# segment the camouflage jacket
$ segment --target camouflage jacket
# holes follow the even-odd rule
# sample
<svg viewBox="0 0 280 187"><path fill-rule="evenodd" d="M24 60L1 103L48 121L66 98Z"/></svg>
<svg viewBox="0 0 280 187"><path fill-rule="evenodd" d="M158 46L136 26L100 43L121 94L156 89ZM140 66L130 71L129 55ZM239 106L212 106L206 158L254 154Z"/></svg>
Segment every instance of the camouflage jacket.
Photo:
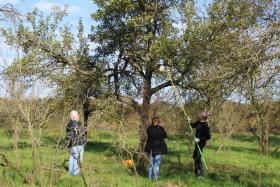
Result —
<svg viewBox="0 0 280 187"><path fill-rule="evenodd" d="M87 141L86 132L87 131L86 127L82 126L80 122L79 121L71 120L67 123L66 131L68 138L69 142L68 147L70 147L80 145L85 145Z"/></svg>

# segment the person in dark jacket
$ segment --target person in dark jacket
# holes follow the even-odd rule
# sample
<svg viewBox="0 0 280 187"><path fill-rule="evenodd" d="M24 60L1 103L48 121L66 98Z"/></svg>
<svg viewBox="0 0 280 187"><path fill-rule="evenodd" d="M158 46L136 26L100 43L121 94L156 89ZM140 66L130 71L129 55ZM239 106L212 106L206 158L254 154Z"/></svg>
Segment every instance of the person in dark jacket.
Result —
<svg viewBox="0 0 280 187"><path fill-rule="evenodd" d="M148 137L146 145L145 150L150 156L150 159L151 163L148 172L148 177L151 179L157 179L159 172L160 164L162 157L163 154L167 154L167 146L164 140L166 137L167 139L167 134L162 126L158 117L153 117L152 122L152 123L147 129L147 135Z"/></svg>
<svg viewBox="0 0 280 187"><path fill-rule="evenodd" d="M204 169L203 165L201 161L201 155L198 148L199 145L199 147L202 153L202 151L206 144L206 141L210 139L211 137L209 127L207 121L207 113L203 112L201 113L200 114L200 120L194 123L191 123L191 119L189 119L191 126L196 129L195 138L195 147L193 155L193 158L195 162L195 173L200 176L204 176Z"/></svg>
<svg viewBox="0 0 280 187"><path fill-rule="evenodd" d="M72 175L79 175L81 163L83 158L84 148L85 145L87 141L86 134L86 128L82 126L78 119L80 119L79 115L77 111L73 110L70 114L71 119L69 121L66 128L66 132L69 140L69 146L68 146L70 151L69 168L69 173Z"/></svg>

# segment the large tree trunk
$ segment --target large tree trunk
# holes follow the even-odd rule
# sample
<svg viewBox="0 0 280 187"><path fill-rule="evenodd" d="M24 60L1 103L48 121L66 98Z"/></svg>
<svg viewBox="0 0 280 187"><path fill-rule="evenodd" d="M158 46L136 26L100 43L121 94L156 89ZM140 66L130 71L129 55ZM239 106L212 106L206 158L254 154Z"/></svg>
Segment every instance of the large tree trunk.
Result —
<svg viewBox="0 0 280 187"><path fill-rule="evenodd" d="M138 151L144 154L146 141L147 141L147 127L149 124L149 116L151 100L151 76L148 75L145 80L144 82L143 89L143 103L139 111L138 112L140 117L139 134L139 142ZM143 155L138 158L138 167L141 169L143 169L145 165L145 158Z"/></svg>
<svg viewBox="0 0 280 187"><path fill-rule="evenodd" d="M148 103L143 103L143 104L139 112L140 119L139 132L139 139L138 152L142 153L138 155L137 162L137 168L141 171L145 169L145 164L147 160L147 158L145 155L145 147L147 139L147 127L149 124L149 118L150 102Z"/></svg>
<svg viewBox="0 0 280 187"><path fill-rule="evenodd" d="M139 149L137 149L141 152L144 152L146 140L147 140L147 134L146 130L148 125L149 125L149 117L150 103L143 103L143 104L139 112L140 119L139 132Z"/></svg>
<svg viewBox="0 0 280 187"><path fill-rule="evenodd" d="M83 112L84 126L87 127L88 125L88 121L90 113L88 110L84 109Z"/></svg>
<svg viewBox="0 0 280 187"><path fill-rule="evenodd" d="M269 151L268 137L269 137L269 127L267 123L264 118L267 113L268 109L268 106L266 106L266 103L261 103L256 99L255 95L251 95L251 101L253 106L257 113L256 118L257 120L258 134L257 133L259 144L260 152L263 154L267 154Z"/></svg>
<svg viewBox="0 0 280 187"><path fill-rule="evenodd" d="M83 113L83 118L84 126L87 127L88 127L88 123L89 117L91 113L91 111L92 113L94 109L93 108L90 104L88 100L83 104L83 109L82 107ZM86 131L86 137L88 134L87 132L89 131Z"/></svg>
<svg viewBox="0 0 280 187"><path fill-rule="evenodd" d="M260 148L262 154L267 154L269 151L269 147L268 143L269 145L268 138L269 133L268 130L268 125L264 124L262 119L261 122L261 135L259 140Z"/></svg>
<svg viewBox="0 0 280 187"><path fill-rule="evenodd" d="M87 127L88 126L88 122L89 116L91 112L89 108L89 103L87 102L86 101L83 105L83 109L82 107L83 113L83 118L84 126Z"/></svg>
<svg viewBox="0 0 280 187"><path fill-rule="evenodd" d="M264 119L263 118L263 114L259 112L258 111L257 118L257 124L260 130L259 131L258 137L259 145L260 152L263 154L267 154L269 150L268 145L268 138L269 134L268 129L268 125L266 124Z"/></svg>

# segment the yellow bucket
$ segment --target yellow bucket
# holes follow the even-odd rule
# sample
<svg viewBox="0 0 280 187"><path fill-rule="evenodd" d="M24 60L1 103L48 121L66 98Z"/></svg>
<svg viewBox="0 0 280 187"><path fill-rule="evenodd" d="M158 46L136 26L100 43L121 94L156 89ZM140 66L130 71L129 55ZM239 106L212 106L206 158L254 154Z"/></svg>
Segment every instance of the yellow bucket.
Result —
<svg viewBox="0 0 280 187"><path fill-rule="evenodd" d="M134 161L130 159L131 160L125 160L124 159L123 164L126 168L130 169L134 167Z"/></svg>

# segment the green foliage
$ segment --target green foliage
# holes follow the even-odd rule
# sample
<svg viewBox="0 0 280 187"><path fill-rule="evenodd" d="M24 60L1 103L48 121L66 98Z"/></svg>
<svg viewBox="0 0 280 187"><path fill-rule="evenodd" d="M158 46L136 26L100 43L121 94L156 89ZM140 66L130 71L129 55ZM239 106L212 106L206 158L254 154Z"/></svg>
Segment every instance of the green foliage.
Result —
<svg viewBox="0 0 280 187"><path fill-rule="evenodd" d="M229 97L235 89L240 87L244 81L249 79L251 73L256 76L256 72L267 72L262 66L272 66L270 64L280 56L269 53L271 46L275 44L272 38L277 40L279 33L275 31L274 21L266 18L272 15L277 16L279 14L270 10L270 6L276 6L280 5L273 1L244 1L216 0L211 3L207 10L207 15L203 17L190 13L189 8L183 9L183 20L187 26L184 35L185 44L187 51L185 55L190 64L195 64L191 78L193 78L193 87L200 92L201 95L209 99L224 99ZM271 72L277 72L276 68L271 68Z"/></svg>
<svg viewBox="0 0 280 187"><path fill-rule="evenodd" d="M172 17L180 3L173 1L152 1L148 2L140 1L136 2L128 0L126 1L94 1L99 8L96 12L92 14L92 18L99 23L93 30L91 37L92 41L97 44L97 54L108 60L108 67L114 69L114 82L118 92L123 91L128 95L134 98L141 98L150 97L159 90L151 91L147 90L151 86L151 82L156 82L158 86L166 81L166 75L159 72L159 65L163 63L174 63L180 60L176 54L180 47L180 41L178 35L178 30L173 23L177 21ZM146 84L146 90L145 92L150 92L149 95L144 96L143 90L143 84Z"/></svg>
<svg viewBox="0 0 280 187"><path fill-rule="evenodd" d="M6 41L6 43L16 48L20 55L15 59L13 64L5 71L7 79L19 81L28 85L34 85L34 80L45 80L52 87L55 92L55 98L50 99L57 105L53 108L60 109L64 109L68 108L72 109L83 108L84 110L93 111L92 107L88 105L90 98L95 98L110 90L104 84L104 74L102 74L102 64L96 65L95 61L91 55L89 45L86 37L84 31L82 20L79 22L77 35L75 36L72 26L63 22L63 20L67 13L66 9L62 10L58 7L53 7L53 12L49 15L44 15L36 9L26 15L26 19L22 19L18 26L10 29L1 29Z"/></svg>

